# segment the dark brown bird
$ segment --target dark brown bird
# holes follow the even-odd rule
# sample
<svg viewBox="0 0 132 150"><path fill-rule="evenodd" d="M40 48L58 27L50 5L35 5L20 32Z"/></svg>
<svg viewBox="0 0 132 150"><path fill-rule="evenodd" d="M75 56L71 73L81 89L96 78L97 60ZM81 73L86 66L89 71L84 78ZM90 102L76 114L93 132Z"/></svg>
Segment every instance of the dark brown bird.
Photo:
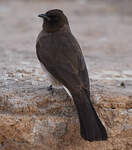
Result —
<svg viewBox="0 0 132 150"><path fill-rule="evenodd" d="M43 28L38 37L37 40L36 46L37 56L42 66L46 68L46 69L49 73L51 78L54 79L66 87L70 92L72 96L78 112L80 123L80 132L82 137L86 140L92 141L105 140L107 139L107 134L105 128L98 117L94 108L92 105L90 98L89 79L87 70L83 55L80 47L77 41L73 35L72 35L67 18L61 10L56 9L48 11L44 14L41 14L38 16L43 18Z"/></svg>

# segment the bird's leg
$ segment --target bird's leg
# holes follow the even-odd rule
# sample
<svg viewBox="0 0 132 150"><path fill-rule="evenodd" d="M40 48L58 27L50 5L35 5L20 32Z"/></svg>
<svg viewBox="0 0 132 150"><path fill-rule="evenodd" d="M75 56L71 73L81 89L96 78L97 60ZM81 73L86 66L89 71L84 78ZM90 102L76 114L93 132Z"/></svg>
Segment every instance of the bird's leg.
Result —
<svg viewBox="0 0 132 150"><path fill-rule="evenodd" d="M51 83L50 87L49 85L47 89L49 91L53 90L53 87Z"/></svg>
<svg viewBox="0 0 132 150"><path fill-rule="evenodd" d="M54 93L54 89L52 84L46 89L50 92L51 92L52 96Z"/></svg>

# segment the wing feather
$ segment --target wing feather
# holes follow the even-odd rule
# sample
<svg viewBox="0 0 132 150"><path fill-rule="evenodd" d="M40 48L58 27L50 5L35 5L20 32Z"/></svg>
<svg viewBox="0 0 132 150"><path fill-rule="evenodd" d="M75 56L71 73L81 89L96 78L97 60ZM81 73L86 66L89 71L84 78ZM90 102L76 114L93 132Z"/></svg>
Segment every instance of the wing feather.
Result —
<svg viewBox="0 0 132 150"><path fill-rule="evenodd" d="M77 41L72 34L72 37L70 33L70 35L65 33L65 34L54 35L52 36L46 36L37 40L36 48L37 52L38 59L39 59L41 63L43 63L48 71L58 80L64 84L67 88L71 88L71 90L77 88L82 88L89 89L89 81L88 74L86 66L82 52L80 47ZM57 39L56 40L56 35L57 37Z"/></svg>

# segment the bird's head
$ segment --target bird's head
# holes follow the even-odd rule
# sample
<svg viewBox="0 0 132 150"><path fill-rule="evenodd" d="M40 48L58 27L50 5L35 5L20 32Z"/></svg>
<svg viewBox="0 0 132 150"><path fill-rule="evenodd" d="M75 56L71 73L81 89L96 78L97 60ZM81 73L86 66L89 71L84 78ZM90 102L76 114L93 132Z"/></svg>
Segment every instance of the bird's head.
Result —
<svg viewBox="0 0 132 150"><path fill-rule="evenodd" d="M56 9L52 9L54 10L50 10L44 14L41 14L37 16L43 18L43 29L47 32L55 32L59 30L65 25L67 24L68 26L68 21L66 16L64 14L62 10Z"/></svg>

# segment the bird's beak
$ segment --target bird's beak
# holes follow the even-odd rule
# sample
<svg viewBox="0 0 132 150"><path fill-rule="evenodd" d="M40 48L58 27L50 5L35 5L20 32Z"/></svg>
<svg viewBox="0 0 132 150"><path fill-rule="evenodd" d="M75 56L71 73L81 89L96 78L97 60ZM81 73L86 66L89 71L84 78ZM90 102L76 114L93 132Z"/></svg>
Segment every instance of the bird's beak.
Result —
<svg viewBox="0 0 132 150"><path fill-rule="evenodd" d="M49 17L45 14L40 14L37 16L45 19L49 21L51 20L50 17Z"/></svg>

